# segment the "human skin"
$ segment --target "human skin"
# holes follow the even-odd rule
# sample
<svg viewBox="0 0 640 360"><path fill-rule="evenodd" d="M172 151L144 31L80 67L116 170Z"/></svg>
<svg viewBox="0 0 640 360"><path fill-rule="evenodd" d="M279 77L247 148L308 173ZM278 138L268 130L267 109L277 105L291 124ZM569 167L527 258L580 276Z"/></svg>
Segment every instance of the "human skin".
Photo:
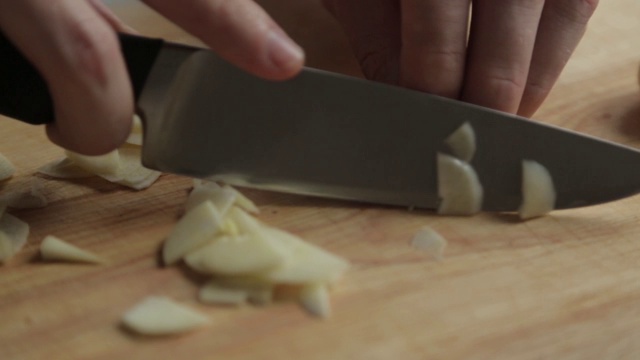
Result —
<svg viewBox="0 0 640 360"><path fill-rule="evenodd" d="M470 11L471 0L323 0L325 5L341 24L366 77L525 116L531 116L545 99L581 38L598 0L474 0ZM49 87L54 103L56 122L46 127L51 141L67 149L89 155L103 154L118 147L128 137L134 105L131 88L115 31L132 32L98 0L0 0L0 27L42 74ZM304 65L304 53L254 0L143 0L147 5L200 39L222 57L248 72L267 79L282 80L295 76Z"/></svg>

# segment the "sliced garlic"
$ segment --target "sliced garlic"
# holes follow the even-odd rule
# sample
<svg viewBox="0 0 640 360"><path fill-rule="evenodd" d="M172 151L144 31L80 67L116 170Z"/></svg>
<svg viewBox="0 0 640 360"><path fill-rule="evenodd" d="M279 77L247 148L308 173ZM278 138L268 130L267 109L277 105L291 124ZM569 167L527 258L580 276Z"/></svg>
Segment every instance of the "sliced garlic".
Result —
<svg viewBox="0 0 640 360"><path fill-rule="evenodd" d="M141 148L132 146L127 146L125 145L118 149L119 157L119 165L117 170L112 174L96 174L111 182L117 183L137 190L141 190L147 188L155 182L161 174L160 172L146 168L141 163Z"/></svg>
<svg viewBox="0 0 640 360"><path fill-rule="evenodd" d="M322 283L332 283L338 280L349 267L349 263L345 260L303 240L292 234L276 228L265 227L262 232L267 236L279 241L289 249L290 253L288 260L280 266L270 271L260 274L260 277L274 283L291 284Z"/></svg>
<svg viewBox="0 0 640 360"><path fill-rule="evenodd" d="M228 185L224 185L222 189L227 189L233 192L236 196L235 201L235 205L250 213L257 214L260 212L259 209L253 201L252 201L243 194L234 188Z"/></svg>
<svg viewBox="0 0 640 360"><path fill-rule="evenodd" d="M232 223L237 236L218 236L207 245L187 254L184 258L185 262L194 270L201 273L214 275L218 274L235 276L256 274L281 265L289 258L290 251L287 245L267 235L264 230L267 227L238 207L233 207L224 223ZM229 224L223 227L230 227Z"/></svg>
<svg viewBox="0 0 640 360"><path fill-rule="evenodd" d="M164 245L163 255L166 265L182 258L192 270L215 277L210 283L201 288L199 295L200 301L206 303L237 304L248 302L258 305L268 304L273 301L275 293L280 300L286 289L295 289L294 297L313 313L320 316L327 316L330 311L326 286L338 280L350 265L347 261L281 230L267 226L246 211L258 212L258 208L238 191L228 186L221 186L214 182L194 180L194 189L189 196L188 211L176 226ZM211 214L214 210L217 214L212 218ZM324 284L319 287L311 284ZM201 228L210 229L201 232Z"/></svg>
<svg viewBox="0 0 640 360"><path fill-rule="evenodd" d="M118 150L115 150L103 155L95 156L89 156L80 154L67 150L65 152L68 158L75 164L86 171L100 176L109 175L115 175L120 167L120 158Z"/></svg>
<svg viewBox="0 0 640 360"><path fill-rule="evenodd" d="M168 335L181 333L193 330L209 323L209 319L201 313L179 304L166 297L158 296L151 296L146 298L132 308L124 314L122 321L125 326L131 330L144 335Z"/></svg>
<svg viewBox="0 0 640 360"><path fill-rule="evenodd" d="M300 304L310 313L319 317L326 318L330 316L331 312L331 306L327 289L327 286L323 284L317 284L313 283L311 284L305 285L300 289L299 300Z"/></svg>
<svg viewBox="0 0 640 360"><path fill-rule="evenodd" d="M235 202L237 197L235 193L227 189L217 188L209 186L196 186L190 193L187 199L185 207L187 212L206 201L210 201L218 210L223 215L227 213L227 212Z"/></svg>
<svg viewBox="0 0 640 360"><path fill-rule="evenodd" d="M241 289L225 287L221 286L215 282L210 282L200 288L198 297L199 301L209 304L238 305L246 303L249 297L248 291Z"/></svg>
<svg viewBox="0 0 640 360"><path fill-rule="evenodd" d="M194 181L194 188L190 193L185 206L187 211L203 202L208 200L214 203L214 204L223 215L230 209L233 204L251 213L259 213L258 207L249 199L240 192L228 185L220 186L214 182L201 180L199 181Z"/></svg>
<svg viewBox="0 0 640 360"><path fill-rule="evenodd" d="M465 122L447 138L446 137L445 142L449 147L455 156L463 161L470 162L474 155L476 150L476 142L475 133L469 122Z"/></svg>
<svg viewBox="0 0 640 360"><path fill-rule="evenodd" d="M247 294L247 298L250 303L257 305L265 305L271 303L273 299L274 287L272 283L259 278L255 276L247 276L243 277L218 277L212 282L222 287L230 289L234 289L248 293Z"/></svg>
<svg viewBox="0 0 640 360"><path fill-rule="evenodd" d="M89 177L94 174L114 183L120 184L137 190L141 190L149 187L160 177L161 173L144 167L141 162L141 155L142 131L140 119L134 117L134 124L129 138L123 146L107 154L98 156L88 156L66 151L67 159L47 164L40 168L39 172L52 177L67 179Z"/></svg>
<svg viewBox="0 0 640 360"><path fill-rule="evenodd" d="M212 242L188 254L184 258L185 262L194 270L204 274L218 275L247 275L259 273L275 267L285 262L289 254L286 248L278 242L259 233L247 233L235 237L223 236L217 238Z"/></svg>
<svg viewBox="0 0 640 360"><path fill-rule="evenodd" d="M434 258L439 260L443 258L443 254L447 244L447 240L440 234L433 229L427 226L425 226L418 231L414 236L411 241L411 245L416 248L422 250L431 254Z"/></svg>
<svg viewBox="0 0 640 360"><path fill-rule="evenodd" d="M54 236L50 235L45 237L40 246L40 252L43 259L49 261L60 261L77 262L98 264L106 262L103 259L90 252L68 243Z"/></svg>
<svg viewBox="0 0 640 360"><path fill-rule="evenodd" d="M8 179L13 176L15 172L15 168L14 166L4 155L0 154L0 181L2 181Z"/></svg>
<svg viewBox="0 0 640 360"><path fill-rule="evenodd" d="M472 167L467 163L449 155L438 153L437 158L438 193L441 200L437 213L448 215L471 215L480 211L483 197L483 190L476 173Z"/></svg>
<svg viewBox="0 0 640 360"><path fill-rule="evenodd" d="M228 214L228 219L232 221L236 226L240 233L261 233L263 228L268 227L262 223L254 217L249 214L242 209L237 207L233 207Z"/></svg>
<svg viewBox="0 0 640 360"><path fill-rule="evenodd" d="M63 158L44 165L38 169L39 173L55 178L64 179L68 179L85 178L95 176L95 175L85 170L79 166L74 163L71 159L67 158Z"/></svg>
<svg viewBox="0 0 640 360"><path fill-rule="evenodd" d="M553 210L555 206L556 194L555 189L551 175L545 167L536 161L528 160L523 160L522 165L522 203L519 210L520 219L527 219L544 215Z"/></svg>
<svg viewBox="0 0 640 360"><path fill-rule="evenodd" d="M2 209L0 209L0 231L3 235L2 255L0 257L0 263L5 263L13 256L25 246L29 233L29 225L25 222L7 213ZM10 242L10 246L6 245Z"/></svg>
<svg viewBox="0 0 640 360"><path fill-rule="evenodd" d="M219 232L223 223L223 219L218 210L214 207L212 203L207 201L188 212L180 220L173 229L163 246L163 260L166 265L173 264L189 253L213 240L215 235Z"/></svg>
<svg viewBox="0 0 640 360"><path fill-rule="evenodd" d="M126 141L127 144L142 146L143 142L143 127L141 119L138 115L134 115L133 118L131 131Z"/></svg>

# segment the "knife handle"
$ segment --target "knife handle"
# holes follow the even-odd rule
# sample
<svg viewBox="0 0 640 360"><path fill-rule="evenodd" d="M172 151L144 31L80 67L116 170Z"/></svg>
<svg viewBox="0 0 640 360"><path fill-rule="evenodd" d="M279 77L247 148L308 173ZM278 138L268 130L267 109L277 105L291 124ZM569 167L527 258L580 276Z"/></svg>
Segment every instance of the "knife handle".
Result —
<svg viewBox="0 0 640 360"><path fill-rule="evenodd" d="M0 114L8 116L34 125L50 123L54 122L54 105L46 83L38 71L6 37L0 31ZM136 101L139 97L151 68L164 43L162 39L154 39L118 33L122 53L126 64Z"/></svg>

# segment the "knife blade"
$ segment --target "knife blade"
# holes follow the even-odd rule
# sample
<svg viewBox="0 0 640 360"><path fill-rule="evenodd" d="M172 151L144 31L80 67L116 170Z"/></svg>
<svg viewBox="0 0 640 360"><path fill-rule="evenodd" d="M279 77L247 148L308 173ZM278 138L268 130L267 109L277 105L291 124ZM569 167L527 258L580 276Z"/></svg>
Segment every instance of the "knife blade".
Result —
<svg viewBox="0 0 640 360"><path fill-rule="evenodd" d="M143 162L145 166L165 172L224 181L231 184L278 191L373 203L433 209L438 207L436 153L448 151L443 140L466 121L471 125L476 135L477 151L471 163L484 189L483 211L516 211L521 203L521 162L525 159L538 161L552 173L557 196L555 207L561 209L599 204L633 195L640 191L640 152L624 146L520 117L441 97L310 68L306 68L294 79L278 82L264 80L244 72L222 60L209 50L135 36L121 35L120 39L137 101L137 109L144 122ZM0 113L34 123L53 121L53 107L45 85L37 73L6 40L0 48L5 70L0 72ZM12 59L7 71L7 57Z"/></svg>

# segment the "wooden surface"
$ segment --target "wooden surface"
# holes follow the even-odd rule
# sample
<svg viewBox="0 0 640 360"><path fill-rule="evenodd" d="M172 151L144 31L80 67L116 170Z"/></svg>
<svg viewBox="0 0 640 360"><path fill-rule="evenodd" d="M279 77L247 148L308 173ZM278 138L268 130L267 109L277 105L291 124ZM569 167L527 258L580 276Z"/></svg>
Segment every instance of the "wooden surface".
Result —
<svg viewBox="0 0 640 360"><path fill-rule="evenodd" d="M294 304L233 309L199 305L195 300L198 278L184 274L179 268L159 268L157 258L159 245L181 213L191 180L168 174L146 192L132 192L97 180L68 183L32 176L37 167L60 156L61 151L48 143L41 129L0 118L0 150L19 167L19 173L6 187L26 186L32 181L41 181L52 202L47 208L12 212L32 225L28 245L9 265L0 268L0 359L428 359L640 359L640 196L592 208L556 212L549 216L522 223L509 217L484 214L469 218L439 217L430 212L377 207L252 191L245 192L261 206L263 221L290 230L352 261L353 268L332 295L334 317L324 321L311 318ZM640 60L640 3L636 0L602 1L586 36L537 119L634 146L640 146L640 97L636 77ZM336 24L313 1L262 1L308 50L309 64L352 74L357 70ZM167 295L190 304L211 316L213 323L209 328L182 337L151 340L131 336L117 327L121 314L138 300L150 294ZM54 234L111 259L106 267L40 263L37 257L38 244L46 234ZM143 33L190 42L194 41L138 4L112 1L114 9ZM411 248L408 243L413 233L424 224L432 226L450 240L444 260L437 262Z"/></svg>

